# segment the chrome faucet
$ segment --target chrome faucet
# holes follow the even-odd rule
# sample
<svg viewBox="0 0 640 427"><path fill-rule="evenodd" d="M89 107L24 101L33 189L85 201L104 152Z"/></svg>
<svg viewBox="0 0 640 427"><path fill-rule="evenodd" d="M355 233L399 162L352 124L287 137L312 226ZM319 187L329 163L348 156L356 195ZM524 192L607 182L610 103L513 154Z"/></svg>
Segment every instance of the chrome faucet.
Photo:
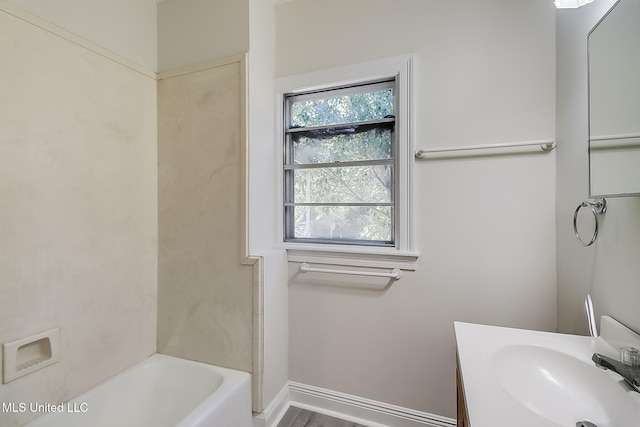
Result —
<svg viewBox="0 0 640 427"><path fill-rule="evenodd" d="M636 391L640 392L640 368L630 366L611 358L602 355L598 353L593 353L592 359L595 363L595 365L601 368L610 370L617 373L622 376L627 383Z"/></svg>

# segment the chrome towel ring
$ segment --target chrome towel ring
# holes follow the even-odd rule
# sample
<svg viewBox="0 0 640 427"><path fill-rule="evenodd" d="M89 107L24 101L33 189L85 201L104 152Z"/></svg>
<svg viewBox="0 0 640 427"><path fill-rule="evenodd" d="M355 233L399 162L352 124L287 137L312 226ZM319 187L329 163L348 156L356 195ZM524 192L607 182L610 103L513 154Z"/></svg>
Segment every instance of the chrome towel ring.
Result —
<svg viewBox="0 0 640 427"><path fill-rule="evenodd" d="M582 202L576 209L574 214L573 221L574 232L577 239L582 246L590 246L596 241L598 234L599 227L598 216L605 213L607 208L606 199L600 198L595 200L592 202L587 200ZM590 208L594 218L595 222L595 226L592 238L589 242L583 241L580 236L577 227L577 218L580 208Z"/></svg>

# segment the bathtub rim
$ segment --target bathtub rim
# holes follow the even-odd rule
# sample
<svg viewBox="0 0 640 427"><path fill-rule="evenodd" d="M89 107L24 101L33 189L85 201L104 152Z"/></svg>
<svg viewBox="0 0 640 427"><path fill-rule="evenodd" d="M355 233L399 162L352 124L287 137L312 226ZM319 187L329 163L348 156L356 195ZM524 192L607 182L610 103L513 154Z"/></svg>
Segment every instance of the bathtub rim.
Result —
<svg viewBox="0 0 640 427"><path fill-rule="evenodd" d="M100 393L103 388L109 390L109 386L123 376L130 372L158 362L168 361L172 363L178 363L201 366L205 369L213 371L222 377L222 382L209 394L180 419L176 427L184 427L197 426L209 416L219 410L239 393L244 394L243 398L246 402L247 417L252 418L251 403L251 377L250 373L231 368L165 354L156 352L128 367L72 398L60 403L66 405L80 403L90 394ZM23 426L28 427L48 427L47 419L57 415L53 413L44 413L28 422ZM243 410L240 406L237 410Z"/></svg>

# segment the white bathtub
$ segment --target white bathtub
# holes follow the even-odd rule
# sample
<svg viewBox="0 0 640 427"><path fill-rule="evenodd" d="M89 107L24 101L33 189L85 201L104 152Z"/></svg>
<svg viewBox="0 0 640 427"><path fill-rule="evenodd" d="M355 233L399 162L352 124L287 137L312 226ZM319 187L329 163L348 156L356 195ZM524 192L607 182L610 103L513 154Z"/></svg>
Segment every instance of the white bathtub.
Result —
<svg viewBox="0 0 640 427"><path fill-rule="evenodd" d="M47 414L29 423L29 427L235 427L252 427L250 380L248 373L181 359L160 354L154 355L70 401L49 410L45 407Z"/></svg>

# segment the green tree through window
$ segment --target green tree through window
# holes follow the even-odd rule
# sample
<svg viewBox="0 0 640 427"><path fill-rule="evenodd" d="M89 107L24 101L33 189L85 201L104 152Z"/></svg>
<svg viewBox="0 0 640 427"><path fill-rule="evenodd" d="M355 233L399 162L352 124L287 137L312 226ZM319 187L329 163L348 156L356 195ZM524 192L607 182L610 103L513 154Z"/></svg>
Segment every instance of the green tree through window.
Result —
<svg viewBox="0 0 640 427"><path fill-rule="evenodd" d="M285 97L287 127L285 134L285 241L394 246L395 202L394 183L396 164L394 80L389 80L327 91L290 95Z"/></svg>

